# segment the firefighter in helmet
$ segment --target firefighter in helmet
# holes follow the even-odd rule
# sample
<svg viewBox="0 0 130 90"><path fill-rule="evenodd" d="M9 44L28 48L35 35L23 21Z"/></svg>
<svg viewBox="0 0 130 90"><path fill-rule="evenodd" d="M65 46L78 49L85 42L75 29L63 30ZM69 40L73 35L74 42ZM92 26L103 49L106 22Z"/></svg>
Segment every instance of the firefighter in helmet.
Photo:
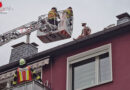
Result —
<svg viewBox="0 0 130 90"><path fill-rule="evenodd" d="M64 13L66 13L66 16L69 21L69 24L72 25L73 13L72 7L68 7L65 11L64 9Z"/></svg>
<svg viewBox="0 0 130 90"><path fill-rule="evenodd" d="M48 22L51 24L58 26L58 23L57 18L61 19L60 18L60 17L57 11L57 8L56 7L52 7L51 11L49 11L48 16Z"/></svg>
<svg viewBox="0 0 130 90"><path fill-rule="evenodd" d="M22 83L27 81L38 80L41 82L41 77L38 75L36 73L31 67L26 65L26 61L24 59L20 59L19 62L19 66L16 71L14 75L13 84L14 85Z"/></svg>

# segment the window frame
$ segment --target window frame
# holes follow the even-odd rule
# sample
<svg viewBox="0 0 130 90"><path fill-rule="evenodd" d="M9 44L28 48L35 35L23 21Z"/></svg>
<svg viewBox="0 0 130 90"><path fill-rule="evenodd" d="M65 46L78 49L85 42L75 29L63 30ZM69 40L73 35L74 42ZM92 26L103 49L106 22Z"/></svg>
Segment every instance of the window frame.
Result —
<svg viewBox="0 0 130 90"><path fill-rule="evenodd" d="M97 67L99 66L99 57L98 56L105 53L109 53L110 63L111 77L111 79L103 82L101 83L98 82L98 81L99 78L97 78L96 82L97 80L96 84L95 84L91 86L92 87L103 84L110 82L113 80L112 71L112 54L111 43L105 45L103 45L99 47L93 49L83 52L80 53L69 57L67 59L67 76L66 74L67 78L66 86L67 90L72 90L72 86L73 88L72 84L73 80L72 82L72 64L74 64L85 60L90 58L95 57L96 66L97 64L98 66ZM91 87L82 87L81 89L80 87L80 90L89 88ZM97 71L95 77L98 77L99 75L99 71L98 73ZM100 70L98 69L100 68L94 68L96 69L96 71Z"/></svg>

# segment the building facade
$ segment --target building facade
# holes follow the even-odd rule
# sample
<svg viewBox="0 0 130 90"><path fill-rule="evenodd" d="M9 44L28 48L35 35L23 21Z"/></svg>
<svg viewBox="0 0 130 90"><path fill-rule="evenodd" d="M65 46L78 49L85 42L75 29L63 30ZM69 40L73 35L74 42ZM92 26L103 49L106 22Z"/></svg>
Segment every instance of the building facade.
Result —
<svg viewBox="0 0 130 90"><path fill-rule="evenodd" d="M24 58L27 60L28 65L29 65L37 71L37 73L40 73L42 77L43 85L51 89L52 90L129 90L130 88L130 73L129 71L130 67L129 62L130 64L130 54L129 56L130 50L130 21L128 21L112 27L110 27L98 32L90 35L84 38L77 40L75 40L57 47L38 53L35 55ZM12 76L14 72L18 66L18 61L17 61L0 67L0 85L4 87L4 86L9 87L12 79Z"/></svg>

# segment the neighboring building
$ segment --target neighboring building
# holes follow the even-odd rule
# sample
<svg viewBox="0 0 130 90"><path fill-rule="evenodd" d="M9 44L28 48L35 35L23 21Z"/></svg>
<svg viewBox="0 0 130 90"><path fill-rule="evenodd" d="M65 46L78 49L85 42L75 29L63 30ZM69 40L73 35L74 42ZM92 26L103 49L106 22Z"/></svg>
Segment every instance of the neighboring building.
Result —
<svg viewBox="0 0 130 90"><path fill-rule="evenodd" d="M130 67L129 62L130 64L130 54L129 56L130 50L130 22L127 18L128 21L123 23L123 21L118 20L118 24L116 26L108 27L101 31L90 35L84 38L70 42L42 52L36 54L25 58L27 61L28 65L30 65L35 69L36 69L37 73L41 73L42 78L44 85L48 87L52 90L129 90L130 88L130 73L129 71ZM0 67L0 85L4 87L7 83L8 88L12 78L12 76L14 72L18 66L18 61L16 61ZM130 16L126 13L123 14L118 16L119 19L122 19L123 17L128 17Z"/></svg>

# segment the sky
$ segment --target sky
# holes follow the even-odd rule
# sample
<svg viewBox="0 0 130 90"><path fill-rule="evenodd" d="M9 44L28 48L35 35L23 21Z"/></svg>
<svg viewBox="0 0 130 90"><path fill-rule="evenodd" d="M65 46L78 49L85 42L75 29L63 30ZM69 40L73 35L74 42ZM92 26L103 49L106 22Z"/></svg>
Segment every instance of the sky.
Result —
<svg viewBox="0 0 130 90"><path fill-rule="evenodd" d="M86 22L88 25L92 30L92 34L102 30L106 27L111 24L115 24L117 23L117 19L116 16L122 13L127 12L130 14L130 0L0 0L3 4L3 7L7 8L11 8L11 10L9 10L7 14L0 14L0 34L1 34L8 31L32 21L36 21L38 20L38 16L42 15L47 14L49 10L53 7L57 7L58 10L63 10L70 6L73 8L74 16L73 33L71 38L69 39L58 41L51 43L46 44L41 42L36 36L36 32L33 32L31 35L31 42L34 42L38 44L39 45L38 49L39 52L44 51L46 50L71 41L79 35L81 34L82 26L81 28L81 23ZM26 36L23 37L19 39L15 40L14 40L2 46L0 46L0 66L4 65L9 63L9 60L11 52L11 46L21 42L25 42L26 40Z"/></svg>

